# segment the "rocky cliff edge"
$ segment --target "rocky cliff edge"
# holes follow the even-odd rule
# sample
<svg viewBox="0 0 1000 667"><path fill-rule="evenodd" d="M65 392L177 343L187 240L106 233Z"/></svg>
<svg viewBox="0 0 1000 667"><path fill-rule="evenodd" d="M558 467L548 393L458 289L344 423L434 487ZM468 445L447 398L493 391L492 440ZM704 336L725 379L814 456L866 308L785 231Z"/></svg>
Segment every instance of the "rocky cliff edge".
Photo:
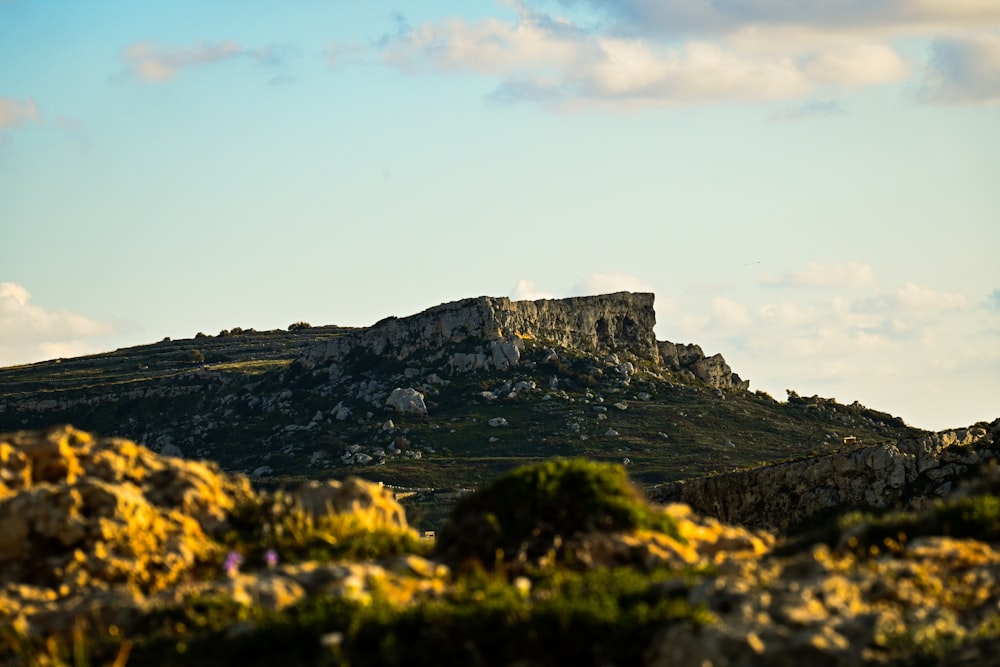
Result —
<svg viewBox="0 0 1000 667"><path fill-rule="evenodd" d="M748 389L749 383L734 373L720 354L707 357L699 346L657 341L653 330L655 325L654 294L621 292L606 295L527 301L512 301L508 298L483 296L443 304L409 317L384 319L365 330L349 333L312 347L299 360L299 365L311 369L329 364L332 377L339 377L346 364L364 357L403 360L418 352L429 352L449 372L489 369L503 370L518 365L521 351L527 343L571 349L594 355L625 352L664 368L688 374L718 388Z"/></svg>

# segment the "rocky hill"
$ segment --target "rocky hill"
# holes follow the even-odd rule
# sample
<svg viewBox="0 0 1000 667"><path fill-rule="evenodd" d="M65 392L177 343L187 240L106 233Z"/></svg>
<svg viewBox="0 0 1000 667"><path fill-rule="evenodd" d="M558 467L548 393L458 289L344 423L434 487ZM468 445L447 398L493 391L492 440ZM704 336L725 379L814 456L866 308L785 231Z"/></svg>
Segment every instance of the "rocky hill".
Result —
<svg viewBox="0 0 1000 667"><path fill-rule="evenodd" d="M580 456L627 465L631 478L646 486L840 450L848 437L865 444L888 443L915 433L898 418L858 404L844 405L818 397L777 401L735 374L720 354L706 355L698 345L655 340L653 294L620 293L574 299L525 301L481 297L444 304L409 317L390 317L364 329L296 326L289 331L257 332L240 328L85 357L0 369L0 429L43 428L57 422L140 441L163 454L216 461L225 470L243 472L261 486L356 475L414 491L406 501L421 528L433 528L441 517L439 500L478 486L519 465L556 456Z"/></svg>
<svg viewBox="0 0 1000 667"><path fill-rule="evenodd" d="M576 459L553 459L506 474L458 503L436 541L418 539L388 488L356 478L306 483L280 493L255 492L246 477L222 473L216 465L161 456L133 442L61 427L0 435L0 665L289 665L646 665L990 665L1000 647L1000 476L994 460L916 511L847 515L828 519L822 540L788 542L773 533L721 523L680 504L649 504L619 466ZM913 446L918 468L955 444L984 451L1000 432L1000 422L965 431L964 446L944 437Z"/></svg>

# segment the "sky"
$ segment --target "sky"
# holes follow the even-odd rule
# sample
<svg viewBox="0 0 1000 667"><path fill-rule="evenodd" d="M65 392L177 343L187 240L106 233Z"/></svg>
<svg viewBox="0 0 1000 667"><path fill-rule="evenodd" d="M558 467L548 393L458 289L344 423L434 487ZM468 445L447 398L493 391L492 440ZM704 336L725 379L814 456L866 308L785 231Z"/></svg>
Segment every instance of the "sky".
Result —
<svg viewBox="0 0 1000 667"><path fill-rule="evenodd" d="M656 292L657 339L696 344L726 360L752 387L783 401L787 389L888 411L914 426L938 430L1000 418L1000 4L994 0L473 0L457 1L215 0L0 0L0 367L73 356L232 328L279 329L296 322L361 326L465 297L553 298L627 290Z"/></svg>

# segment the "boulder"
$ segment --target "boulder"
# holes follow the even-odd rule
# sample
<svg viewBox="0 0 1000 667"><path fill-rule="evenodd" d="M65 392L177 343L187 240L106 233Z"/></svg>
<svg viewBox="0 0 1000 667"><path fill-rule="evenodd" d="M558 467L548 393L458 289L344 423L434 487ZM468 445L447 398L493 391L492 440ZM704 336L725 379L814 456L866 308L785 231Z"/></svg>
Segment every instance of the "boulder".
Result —
<svg viewBox="0 0 1000 667"><path fill-rule="evenodd" d="M497 370L504 370L518 365L520 358L520 351L524 346L522 339L517 336L513 336L508 340L504 340L492 341L490 346L493 365Z"/></svg>
<svg viewBox="0 0 1000 667"><path fill-rule="evenodd" d="M329 480L325 482L311 481L304 484L294 493L294 498L303 510L315 516L327 514L353 514L367 529L381 529L404 530L408 528L404 510L395 499L394 494L380 483L371 482L355 477L349 477L343 481Z"/></svg>
<svg viewBox="0 0 1000 667"><path fill-rule="evenodd" d="M347 419L353 414L349 407L344 405L342 401L341 401L332 409L331 414L333 418L339 421L343 421Z"/></svg>
<svg viewBox="0 0 1000 667"><path fill-rule="evenodd" d="M402 388L396 387L389 395L386 400L386 406L394 408L397 412L406 414L427 415L427 409L424 399L424 395L413 388Z"/></svg>

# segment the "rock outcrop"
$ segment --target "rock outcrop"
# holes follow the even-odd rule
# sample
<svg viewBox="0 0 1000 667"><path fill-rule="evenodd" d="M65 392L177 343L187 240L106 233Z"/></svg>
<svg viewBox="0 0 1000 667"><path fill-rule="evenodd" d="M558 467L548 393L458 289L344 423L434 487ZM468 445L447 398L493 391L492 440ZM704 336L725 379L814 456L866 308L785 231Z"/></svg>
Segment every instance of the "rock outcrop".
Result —
<svg viewBox="0 0 1000 667"><path fill-rule="evenodd" d="M436 350L471 339L491 341L530 337L545 340L550 344L594 352L626 348L655 359L657 351L653 329L655 318L653 293L623 293L555 300L515 301L502 297L478 297L443 304L409 317L384 319L364 331L345 335L315 346L304 355L302 361L310 365L347 359L352 356L375 355L382 358L403 359L420 350Z"/></svg>
<svg viewBox="0 0 1000 667"><path fill-rule="evenodd" d="M379 536L363 552L408 532L405 515L387 488L355 478L341 482L311 483L288 495L255 495L244 478L223 475L212 465L162 457L128 440L97 437L69 427L0 436L0 665L53 664L125 664L134 649L138 664L219 664L220 657L253 654L262 662L379 664L384 655L394 664L460 647L445 664L525 664L548 664L537 653L555 639L570 637L602 664L687 665L777 665L992 664L1000 643L1000 467L985 467L957 491L940 485L942 466L976 466L1000 431L1000 422L908 441L892 449L862 452L841 470L853 481L868 467L892 488L930 479L944 499L914 512L841 524L820 543L805 545L700 515L684 504L650 505L619 467L582 461L550 461L520 469L461 501L430 558L414 542L377 558L313 558L316 536L328 555L351 538L336 528L352 527ZM577 606L565 606L558 589L574 596ZM503 623L502 653L497 644L496 622ZM758 482L792 483L790 475ZM241 541L247 530L259 543Z"/></svg>
<svg viewBox="0 0 1000 667"><path fill-rule="evenodd" d="M512 301L508 298L483 296L443 304L409 317L384 319L367 329L343 335L312 347L298 360L299 366L311 369L329 364L331 379L341 378L344 365L382 363L386 360L403 360L418 352L428 352L433 356L463 343L473 343L476 349L452 351L442 368L454 372L495 369L504 370L517 366L526 341L598 355L624 351L670 370L687 372L702 381L719 388L746 390L750 383L739 378L719 354L707 358L699 346L656 341L655 334L654 294L621 292L607 295L526 301Z"/></svg>
<svg viewBox="0 0 1000 667"><path fill-rule="evenodd" d="M674 483L653 489L652 496L659 502L685 502L697 511L730 523L779 530L801 526L811 517L826 512L856 508L884 509L899 506L913 508L951 493L960 480L984 462L1000 455L1000 419L987 426L977 426L901 440L897 443L862 447L851 451Z"/></svg>
<svg viewBox="0 0 1000 667"><path fill-rule="evenodd" d="M349 514L368 529L375 530L386 529L404 531L409 529L404 510L395 499L393 493L383 486L354 477L350 477L344 480L312 481L304 483L295 493L298 504L309 513L315 516L327 514Z"/></svg>
<svg viewBox="0 0 1000 667"><path fill-rule="evenodd" d="M292 540L302 540L311 526L322 526L334 517L350 517L340 523L352 531L415 536L391 491L379 484L352 477L342 481L312 482L287 495L287 503L254 492L245 476L224 474L213 464L161 456L127 439L98 437L67 425L45 430L0 434L0 623L30 637L68 631L77 616L124 628L151 610L203 595L225 595L282 609L312 594L327 593L364 597L371 586L405 592L404 601L424 590L439 589L446 571L413 556L394 564L309 564L277 566L278 552L259 577L238 572L243 556L229 550L242 513L252 512L253 522L280 523L276 516L292 517L286 508L295 508Z"/></svg>
<svg viewBox="0 0 1000 667"><path fill-rule="evenodd" d="M667 341L659 341L658 350L661 363L667 368L672 370L689 372L695 377L709 385L721 389L728 389L747 390L750 384L748 380L742 380L729 366L721 354L716 354L710 357L706 357L700 346L693 344L678 344Z"/></svg>
<svg viewBox="0 0 1000 667"><path fill-rule="evenodd" d="M212 556L215 539L225 527L227 513L253 495L247 479L222 476L213 464L165 458L127 440L98 438L68 426L44 432L20 432L0 437L0 585L17 583L50 588L61 595L119 584L147 593L173 585L197 564Z"/></svg>

